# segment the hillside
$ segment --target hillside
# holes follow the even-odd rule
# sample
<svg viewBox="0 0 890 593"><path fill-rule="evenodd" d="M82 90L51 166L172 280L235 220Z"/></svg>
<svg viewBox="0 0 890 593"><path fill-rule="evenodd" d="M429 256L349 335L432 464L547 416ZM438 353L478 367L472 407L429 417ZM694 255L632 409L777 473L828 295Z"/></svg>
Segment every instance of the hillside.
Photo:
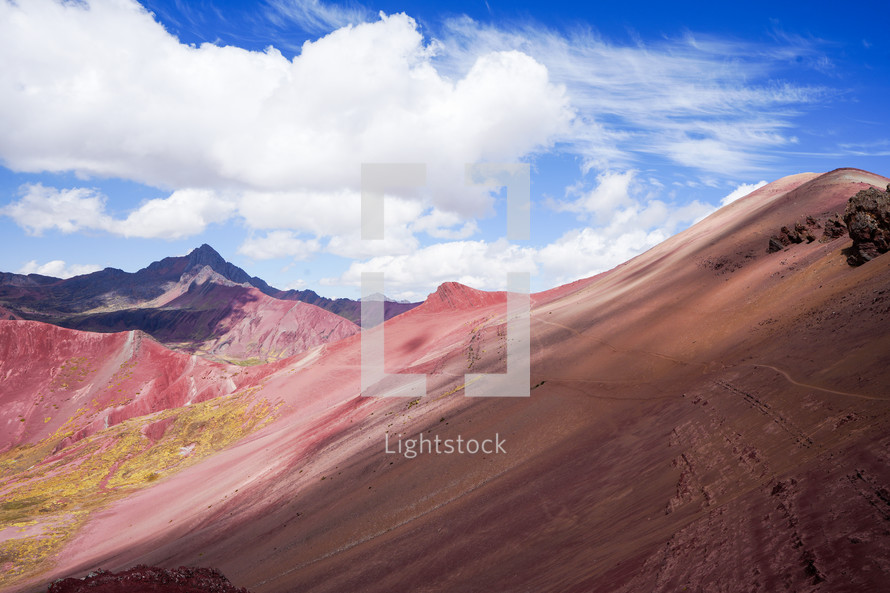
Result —
<svg viewBox="0 0 890 593"><path fill-rule="evenodd" d="M610 272L532 296L530 398L464 398L466 374L505 371L506 297L448 282L417 307L385 323L386 371L427 374L427 396L416 400L360 396L360 340L357 334L269 365L252 367L240 377L238 397L265 411L266 426L244 419L250 433L220 442L187 468L164 464L156 479L122 486L99 508L71 494L63 512L84 512L76 527L57 537L46 564L24 563L14 551L25 549L26 534L4 551L8 566L37 571L2 589L37 591L57 577L85 574L98 567L118 571L140 563L169 567L196 565L217 567L236 586L259 592L518 591L546 592L723 590L880 591L889 578L890 498L890 256L881 255L855 268L847 264L850 238L816 236L859 189L887 186L889 179L854 169L792 175L765 186ZM505 452L407 455L386 452L393 442L423 435L429 439L503 439ZM41 480L5 458L4 508L26 508ZM797 223L811 226L815 238L770 252L770 238ZM75 472L85 460L60 448L61 466L48 457L34 467ZM57 515L44 517L26 514L35 543ZM173 435L143 442L142 448L183 446L181 432ZM65 351L43 366L48 376L57 376ZM149 430L152 419L132 419L128 434ZM24 386L14 391L36 398L44 386ZM107 476L119 475L112 462L101 462ZM12 332L30 322L3 321Z"/></svg>

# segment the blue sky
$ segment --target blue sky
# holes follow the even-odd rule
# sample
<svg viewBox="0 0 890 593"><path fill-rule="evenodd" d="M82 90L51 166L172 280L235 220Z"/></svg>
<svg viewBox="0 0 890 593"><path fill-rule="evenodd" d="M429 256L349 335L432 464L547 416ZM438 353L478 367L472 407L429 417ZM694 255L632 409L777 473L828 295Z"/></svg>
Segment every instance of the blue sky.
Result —
<svg viewBox="0 0 890 593"><path fill-rule="evenodd" d="M65 277L111 266L134 272L152 261L209 243L229 260L280 288L311 288L327 296L358 297L360 271L385 271L389 296L421 300L442 281L457 280L482 289L503 289L508 271L532 272L532 290L541 290L609 269L693 223L735 197L788 174L850 166L890 175L890 124L885 103L890 91L890 43L884 26L890 14L887 2L713 3L617 2L580 4L564 2L339 3L301 0L232 1L0 0L0 270ZM425 162L427 185L387 195L385 241L360 240L360 174L362 162ZM505 193L464 184L464 165L477 162L528 163L531 169L532 225L529 241L506 241Z"/></svg>

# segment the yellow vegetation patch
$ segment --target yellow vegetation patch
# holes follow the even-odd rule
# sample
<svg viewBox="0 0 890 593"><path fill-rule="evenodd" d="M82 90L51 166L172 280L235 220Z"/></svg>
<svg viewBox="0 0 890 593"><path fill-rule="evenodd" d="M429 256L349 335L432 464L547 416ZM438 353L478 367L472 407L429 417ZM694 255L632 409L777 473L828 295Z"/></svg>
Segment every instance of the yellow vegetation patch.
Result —
<svg viewBox="0 0 890 593"><path fill-rule="evenodd" d="M65 361L61 366L58 373L53 379L50 386L50 391L65 390L70 389L78 384L83 382L88 376L96 371L92 366L86 357L72 357Z"/></svg>
<svg viewBox="0 0 890 593"><path fill-rule="evenodd" d="M260 388L253 388L233 395L133 419L105 430L72 445L56 454L53 461L45 461L62 440L73 433L73 419L45 440L35 445L16 448L0 455L0 531L10 526L43 525L42 532L36 535L8 539L0 543L0 565L11 563L12 569L0 575L0 586L7 586L46 569L52 558L76 532L91 513L117 499L166 477L222 449L271 422L279 408L265 400L254 401L253 397ZM141 433L147 424L171 417L175 419L158 442L153 443Z"/></svg>

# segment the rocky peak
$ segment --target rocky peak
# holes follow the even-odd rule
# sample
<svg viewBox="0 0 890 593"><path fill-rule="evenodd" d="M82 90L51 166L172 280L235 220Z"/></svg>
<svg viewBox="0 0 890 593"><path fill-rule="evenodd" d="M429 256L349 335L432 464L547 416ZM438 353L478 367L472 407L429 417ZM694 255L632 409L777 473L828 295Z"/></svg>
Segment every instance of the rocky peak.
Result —
<svg viewBox="0 0 890 593"><path fill-rule="evenodd" d="M209 266L214 269L225 267L228 263L220 254L209 245L205 243L190 252L187 257L188 259L189 268L198 267Z"/></svg>
<svg viewBox="0 0 890 593"><path fill-rule="evenodd" d="M424 304L424 308L429 311L437 311L451 309L467 309L487 306L499 302L505 302L505 292L488 292L475 289L457 282L445 282L439 286L435 292L429 295Z"/></svg>

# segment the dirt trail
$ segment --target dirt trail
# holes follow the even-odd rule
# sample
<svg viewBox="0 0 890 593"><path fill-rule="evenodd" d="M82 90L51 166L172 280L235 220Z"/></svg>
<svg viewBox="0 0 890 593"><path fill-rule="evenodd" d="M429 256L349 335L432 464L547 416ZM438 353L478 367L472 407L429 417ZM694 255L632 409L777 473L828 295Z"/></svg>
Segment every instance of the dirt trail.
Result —
<svg viewBox="0 0 890 593"><path fill-rule="evenodd" d="M752 364L749 366L767 368L780 374L793 385L806 388L833 394L878 401L890 401L890 398L873 396L848 392L834 390L809 384L802 383L795 380L785 371L774 366L763 364Z"/></svg>

